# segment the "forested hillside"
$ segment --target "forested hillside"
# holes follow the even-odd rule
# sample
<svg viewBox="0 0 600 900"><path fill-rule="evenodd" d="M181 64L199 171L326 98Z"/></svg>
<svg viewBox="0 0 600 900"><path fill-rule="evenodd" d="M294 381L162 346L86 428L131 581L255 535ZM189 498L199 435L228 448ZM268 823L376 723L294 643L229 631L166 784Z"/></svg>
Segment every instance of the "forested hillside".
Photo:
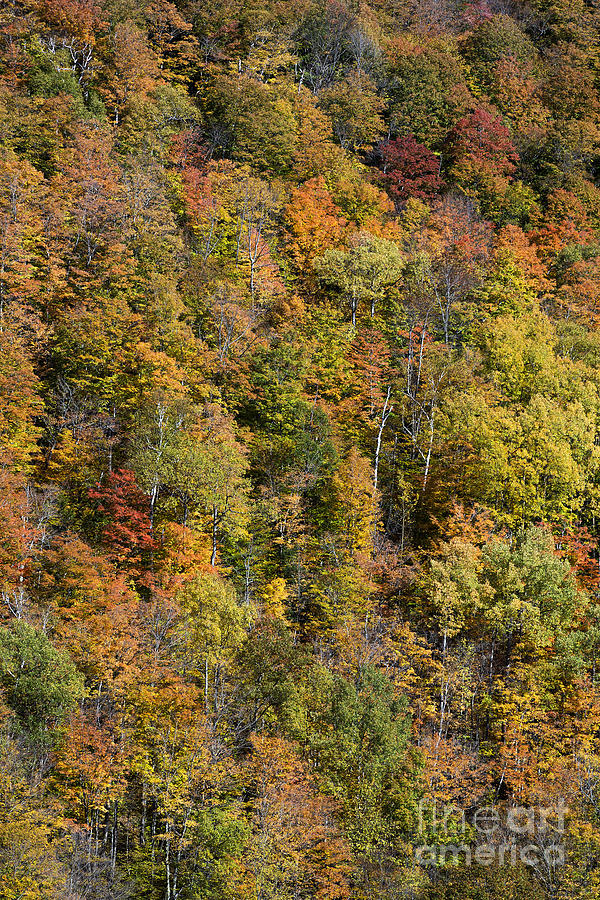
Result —
<svg viewBox="0 0 600 900"><path fill-rule="evenodd" d="M586 0L4 0L0 19L0 898L19 900L595 900L600 891L600 6Z"/></svg>

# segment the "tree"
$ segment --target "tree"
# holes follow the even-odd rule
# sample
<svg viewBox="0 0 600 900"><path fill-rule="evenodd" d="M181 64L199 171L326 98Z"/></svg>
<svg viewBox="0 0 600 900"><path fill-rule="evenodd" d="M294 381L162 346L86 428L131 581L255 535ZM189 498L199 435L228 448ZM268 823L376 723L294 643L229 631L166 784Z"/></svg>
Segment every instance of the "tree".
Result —
<svg viewBox="0 0 600 900"><path fill-rule="evenodd" d="M241 879L238 861L247 838L247 828L242 818L226 799L222 756L217 751L218 744L211 740L208 724L197 705L198 693L194 686L170 675L149 684L141 680L131 688L123 729L131 746L131 775L142 798L141 819L130 837L135 856L134 874L143 890L150 888L162 896L172 898L181 890L202 892L205 896L223 896L228 884L238 884Z"/></svg>
<svg viewBox="0 0 600 900"><path fill-rule="evenodd" d="M301 188L294 189L285 212L290 257L299 276L302 280L310 279L313 260L322 254L323 250L339 245L343 242L345 221L333 201L322 177L308 180Z"/></svg>
<svg viewBox="0 0 600 900"><path fill-rule="evenodd" d="M586 601L579 593L569 563L556 557L551 535L541 529L529 528L521 536L516 547L512 551L504 542L490 541L483 554L484 574L494 592L486 616L490 627L495 628L509 640L512 633L524 650L552 641L561 628L575 624L578 607Z"/></svg>
<svg viewBox="0 0 600 900"><path fill-rule="evenodd" d="M143 568L148 565L148 555L158 546L152 534L149 499L137 486L134 473L126 469L120 469L109 474L105 485L99 484L88 492L89 498L94 501L98 512L103 520L103 526L100 533L102 541L110 550L111 555L115 562L125 563L131 575L139 577Z"/></svg>
<svg viewBox="0 0 600 900"><path fill-rule="evenodd" d="M353 24L352 16L347 9L341 4L328 0L320 6L311 8L300 24L294 36L298 50L303 74L313 91L318 94L336 79L350 59L350 49L347 43Z"/></svg>
<svg viewBox="0 0 600 900"><path fill-rule="evenodd" d="M418 141L433 149L438 149L448 131L467 111L473 102L468 86L464 63L449 45L435 39L425 42L420 36L398 37L394 35L388 46L386 54L391 75L389 88L390 122L392 132L400 135L413 134Z"/></svg>
<svg viewBox="0 0 600 900"><path fill-rule="evenodd" d="M309 776L308 767L297 755L293 745L283 739L257 734L252 737L252 754L246 768L246 775L252 786L254 796L252 821L253 839L248 849L248 865L253 873L256 893L263 898L277 898L312 895L324 900L345 900L349 895L350 851L335 818L335 804L319 795Z"/></svg>
<svg viewBox="0 0 600 900"><path fill-rule="evenodd" d="M322 284L335 290L344 302L350 307L352 326L356 328L358 308L361 302L369 305L371 318L375 316L376 303L383 296L391 294L399 282L404 266L404 260L402 254L393 242L364 233L358 235L353 247L349 251L329 250L321 257L316 259L313 265Z"/></svg>
<svg viewBox="0 0 600 900"><path fill-rule="evenodd" d="M360 864L359 884L364 888L376 886L379 876L384 880L389 867L402 862L404 840L410 833L415 812L415 766L408 744L408 724L402 700L394 698L391 684L383 674L372 667L366 665L358 674L353 684L338 676L324 676L324 683L319 684L315 699L322 704L314 709L309 744L310 754L325 790L342 803L342 818L352 849Z"/></svg>
<svg viewBox="0 0 600 900"><path fill-rule="evenodd" d="M452 171L454 176L459 179L463 178L467 179L478 170L494 172L500 175L509 175L514 172L517 155L508 131L499 118L495 118L485 110L481 108L458 121L448 136L448 143L453 167Z"/></svg>
<svg viewBox="0 0 600 900"><path fill-rule="evenodd" d="M0 648L2 652L0 679L6 703L14 713L18 723L33 742L44 749L50 747L57 731L83 694L82 678L65 652L56 650L45 635L23 621L15 621L8 627L0 628Z"/></svg>
<svg viewBox="0 0 600 900"><path fill-rule="evenodd" d="M204 681L204 698L206 714L212 707L217 714L223 705L225 679L235 653L239 650L246 636L246 632L252 621L252 607L241 607L232 588L215 575L202 575L187 583L177 596L183 612L181 629L186 648L183 656L194 675Z"/></svg>
<svg viewBox="0 0 600 900"><path fill-rule="evenodd" d="M401 203L411 197L426 199L433 194L439 193L444 184L440 176L441 163L439 159L423 145L419 144L412 136L387 141L378 148L383 171L383 181L393 199L397 202Z"/></svg>
<svg viewBox="0 0 600 900"><path fill-rule="evenodd" d="M41 797L28 785L23 773L14 769L14 761L17 751L15 745L9 742L3 748L2 772L0 779L0 889L7 900L55 900L67 877L66 867L58 858L67 852L69 841L56 836L56 820L50 811L41 808Z"/></svg>
<svg viewBox="0 0 600 900"><path fill-rule="evenodd" d="M197 412L185 405L169 404L158 398L154 409L140 423L140 442L132 460L139 474L140 482L150 493L151 518L153 522L157 503L160 497L170 498L181 505L182 524L187 526L188 518L199 514L207 517L212 544L211 565L216 565L219 535L222 529L232 537L243 532L246 502L245 474L247 465L243 451L231 432L229 422L215 410L206 416L204 427L194 418Z"/></svg>
<svg viewBox="0 0 600 900"><path fill-rule="evenodd" d="M478 198L486 215L495 219L500 219L503 213L519 223L526 219L534 202L534 196L529 188L511 180L519 158L508 129L501 121L481 107L460 119L449 133L446 142L450 159L450 176Z"/></svg>
<svg viewBox="0 0 600 900"><path fill-rule="evenodd" d="M295 138L295 125L292 103L286 96L276 95L270 87L246 75L236 77L217 75L212 82L208 99L211 115L223 123L223 138L214 137L224 149L231 149L234 158L259 170L281 175L289 171L292 161Z"/></svg>
<svg viewBox="0 0 600 900"><path fill-rule="evenodd" d="M467 303L487 269L491 238L490 226L480 221L473 203L467 199L448 196L418 226L417 245L404 274L404 286L411 308L411 315L426 323L435 316L440 324L446 344L451 344L454 338L464 331L475 311Z"/></svg>
<svg viewBox="0 0 600 900"><path fill-rule="evenodd" d="M541 68L539 54L535 46L526 33L512 17L501 14L484 19L470 33L465 43L463 52L478 81L490 94L493 100L497 99L496 89L499 67L509 61L515 65L521 79L541 74Z"/></svg>
<svg viewBox="0 0 600 900"><path fill-rule="evenodd" d="M329 117L332 123L333 132L342 147L353 152L358 150L365 151L370 149L386 128L382 116L385 106L383 101L377 94L374 83L365 75L353 74L346 79L325 90L320 94L319 101L321 107Z"/></svg>
<svg viewBox="0 0 600 900"><path fill-rule="evenodd" d="M149 97L160 80L159 60L149 47L145 34L131 21L116 23L113 39L113 67L106 72L105 81L100 88L103 99L107 106L114 110L114 121L117 126L136 103Z"/></svg>
<svg viewBox="0 0 600 900"><path fill-rule="evenodd" d="M320 176L326 176L335 162L338 151L333 142L333 133L331 123L325 114L316 106L314 100L308 92L301 89L294 107L294 113L297 121L296 140L294 155L294 173L300 182Z"/></svg>
<svg viewBox="0 0 600 900"><path fill-rule="evenodd" d="M151 42L155 48L160 61L160 67L170 69L172 79L182 80L186 79L188 67L196 62L196 43L193 33L193 25L179 11L175 5L165 0L153 0L145 9L145 18L148 24L149 36Z"/></svg>
<svg viewBox="0 0 600 900"><path fill-rule="evenodd" d="M368 551L372 546L377 520L377 501L373 470L368 461L352 448L336 472L332 480L333 505L328 511L328 525L337 531L343 539L347 549L352 553Z"/></svg>

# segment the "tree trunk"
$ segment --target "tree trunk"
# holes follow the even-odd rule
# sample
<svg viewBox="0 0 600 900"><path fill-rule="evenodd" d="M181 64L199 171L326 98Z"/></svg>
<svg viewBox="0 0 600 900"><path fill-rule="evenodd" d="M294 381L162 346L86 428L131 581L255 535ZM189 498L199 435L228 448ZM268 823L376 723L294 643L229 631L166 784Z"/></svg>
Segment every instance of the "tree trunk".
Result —
<svg viewBox="0 0 600 900"><path fill-rule="evenodd" d="M390 415L393 410L393 406L389 403L391 395L391 386L388 386L387 393L379 425L377 438L374 471L374 491L377 492L378 482L378 475L382 436L386 424Z"/></svg>
<svg viewBox="0 0 600 900"><path fill-rule="evenodd" d="M212 529L212 542L211 565L213 568L216 564L217 550L217 535L218 515L217 508L213 506Z"/></svg>

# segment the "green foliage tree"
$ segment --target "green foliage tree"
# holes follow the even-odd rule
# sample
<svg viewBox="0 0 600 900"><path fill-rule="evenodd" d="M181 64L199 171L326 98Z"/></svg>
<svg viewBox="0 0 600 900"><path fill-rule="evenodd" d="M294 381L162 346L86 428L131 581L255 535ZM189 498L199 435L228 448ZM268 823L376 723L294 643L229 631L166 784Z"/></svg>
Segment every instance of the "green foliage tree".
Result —
<svg viewBox="0 0 600 900"><path fill-rule="evenodd" d="M69 714L83 695L83 680L67 654L54 648L45 634L36 630L24 621L14 621L11 626L0 629L1 670L0 675L5 702L15 715L18 726L22 728L35 745L51 746Z"/></svg>
<svg viewBox="0 0 600 900"><path fill-rule="evenodd" d="M352 324L356 328L359 306L365 305L369 308L371 317L375 316L377 301L391 295L399 283L404 267L404 259L401 252L393 242L372 236L367 233L358 236L354 247L347 251L329 249L323 256L316 259L313 266L323 286L334 290L350 309Z"/></svg>

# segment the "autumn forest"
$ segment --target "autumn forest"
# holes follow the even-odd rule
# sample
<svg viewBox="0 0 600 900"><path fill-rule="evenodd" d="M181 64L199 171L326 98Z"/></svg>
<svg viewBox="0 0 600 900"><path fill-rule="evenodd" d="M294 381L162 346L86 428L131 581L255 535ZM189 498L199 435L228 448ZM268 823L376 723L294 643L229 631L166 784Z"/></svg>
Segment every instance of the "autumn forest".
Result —
<svg viewBox="0 0 600 900"><path fill-rule="evenodd" d="M600 5L591 0L6 0L0 4L0 899L5 900L599 900L600 877Z"/></svg>

